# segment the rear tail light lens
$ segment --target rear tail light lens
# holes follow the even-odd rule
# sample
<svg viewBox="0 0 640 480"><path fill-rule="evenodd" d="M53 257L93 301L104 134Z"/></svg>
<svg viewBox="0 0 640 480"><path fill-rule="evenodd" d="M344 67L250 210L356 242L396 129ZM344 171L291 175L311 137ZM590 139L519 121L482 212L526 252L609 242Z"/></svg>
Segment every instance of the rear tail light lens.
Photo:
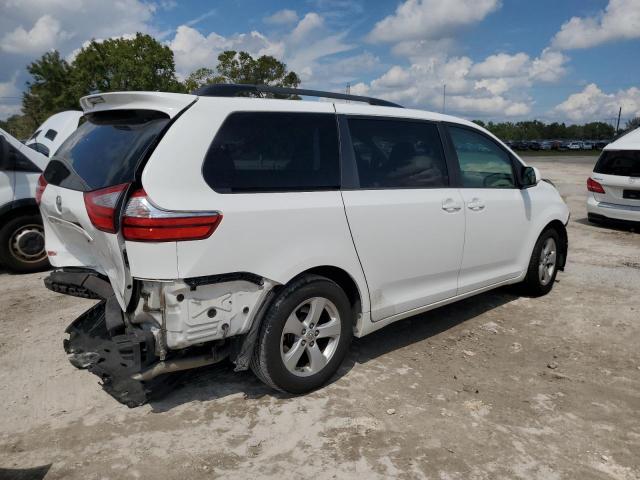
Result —
<svg viewBox="0 0 640 480"><path fill-rule="evenodd" d="M40 205L42 197L43 194L48 184L43 174L41 174L38 179L35 194L35 200L38 205Z"/></svg>
<svg viewBox="0 0 640 480"><path fill-rule="evenodd" d="M117 207L121 196L129 184L121 184L102 189L84 193L85 206L89 217L93 225L99 230L114 234L117 230Z"/></svg>
<svg viewBox="0 0 640 480"><path fill-rule="evenodd" d="M169 211L161 209L153 204L144 190L140 189L133 193L127 205L122 222L122 232L125 239L131 241L152 242L200 240L209 237L215 230L222 219L222 215L216 212L191 212Z"/></svg>
<svg viewBox="0 0 640 480"><path fill-rule="evenodd" d="M587 189L592 192L596 193L605 194L605 191L603 187L600 183L596 181L591 178L588 178L587 183Z"/></svg>

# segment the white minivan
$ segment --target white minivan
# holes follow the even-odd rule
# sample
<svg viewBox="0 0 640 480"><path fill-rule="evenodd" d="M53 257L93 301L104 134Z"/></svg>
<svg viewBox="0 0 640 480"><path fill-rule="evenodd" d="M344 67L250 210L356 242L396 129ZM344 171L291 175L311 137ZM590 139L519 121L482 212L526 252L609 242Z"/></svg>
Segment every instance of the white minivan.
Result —
<svg viewBox="0 0 640 480"><path fill-rule="evenodd" d="M587 188L589 192L586 203L589 221L596 223L611 222L633 222L640 225L640 128L624 135L604 148L595 166L592 174L587 181Z"/></svg>
<svg viewBox="0 0 640 480"><path fill-rule="evenodd" d="M250 367L263 382L278 390L301 394L329 381L343 359L353 336L361 337L398 320L507 284L521 284L524 293L535 296L547 294L566 262L569 211L557 190L493 135L469 121L430 112L406 109L382 100L324 92L249 85L205 86L193 95L147 92L102 93L81 98L86 120L53 157L44 173L41 209L50 261L57 268L44 282L53 291L103 300L69 325L64 345L72 363L101 377L104 390L131 407L145 402L171 380L169 373L230 359L239 371ZM318 96L366 103L338 103L245 97L253 94Z"/></svg>

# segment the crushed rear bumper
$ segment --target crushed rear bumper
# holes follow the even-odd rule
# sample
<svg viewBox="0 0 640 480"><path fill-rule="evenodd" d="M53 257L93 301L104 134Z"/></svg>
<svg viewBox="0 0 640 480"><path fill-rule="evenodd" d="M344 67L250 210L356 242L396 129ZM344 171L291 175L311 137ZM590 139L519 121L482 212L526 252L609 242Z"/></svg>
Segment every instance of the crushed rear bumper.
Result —
<svg viewBox="0 0 640 480"><path fill-rule="evenodd" d="M108 324L116 323L107 319L107 301L103 300L84 313L68 326L65 331L70 337L62 342L71 364L80 369L86 369L100 378L102 388L120 402L130 407L138 406L165 392L163 386L167 386L161 377L157 377L148 382L139 381L132 378L146 368L158 362L158 358L154 354L154 338L151 332L140 329L132 329L119 334L112 334Z"/></svg>

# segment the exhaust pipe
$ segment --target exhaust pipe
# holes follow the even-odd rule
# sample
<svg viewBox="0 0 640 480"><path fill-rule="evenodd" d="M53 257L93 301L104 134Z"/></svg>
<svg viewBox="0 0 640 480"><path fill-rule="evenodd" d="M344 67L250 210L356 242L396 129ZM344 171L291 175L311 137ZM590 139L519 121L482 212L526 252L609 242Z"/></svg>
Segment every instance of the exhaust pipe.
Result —
<svg viewBox="0 0 640 480"><path fill-rule="evenodd" d="M160 375L191 369L214 364L220 362L228 356L228 350L226 350L212 354L208 354L173 360L162 361L143 371L132 376L131 379L138 381L148 381Z"/></svg>

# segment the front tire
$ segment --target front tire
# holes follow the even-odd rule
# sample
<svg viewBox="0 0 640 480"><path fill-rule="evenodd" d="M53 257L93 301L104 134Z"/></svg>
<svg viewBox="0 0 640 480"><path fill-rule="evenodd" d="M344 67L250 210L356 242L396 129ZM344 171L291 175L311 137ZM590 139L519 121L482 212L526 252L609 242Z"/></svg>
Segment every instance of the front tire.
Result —
<svg viewBox="0 0 640 480"><path fill-rule="evenodd" d="M9 219L0 229L0 262L12 271L20 273L29 273L43 270L49 265L45 249L44 236L44 231L40 214L23 214Z"/></svg>
<svg viewBox="0 0 640 480"><path fill-rule="evenodd" d="M554 284L558 269L559 248L561 244L559 235L555 229L549 228L542 233L535 244L529 264L526 277L522 284L523 289L525 294L534 297L543 296L550 292Z"/></svg>
<svg viewBox="0 0 640 480"><path fill-rule="evenodd" d="M327 278L315 275L303 275L279 292L269 308L261 326L261 331L250 365L255 375L266 384L277 390L295 394L305 393L324 385L337 370L345 356L352 338L352 314L350 302L341 287Z"/></svg>

